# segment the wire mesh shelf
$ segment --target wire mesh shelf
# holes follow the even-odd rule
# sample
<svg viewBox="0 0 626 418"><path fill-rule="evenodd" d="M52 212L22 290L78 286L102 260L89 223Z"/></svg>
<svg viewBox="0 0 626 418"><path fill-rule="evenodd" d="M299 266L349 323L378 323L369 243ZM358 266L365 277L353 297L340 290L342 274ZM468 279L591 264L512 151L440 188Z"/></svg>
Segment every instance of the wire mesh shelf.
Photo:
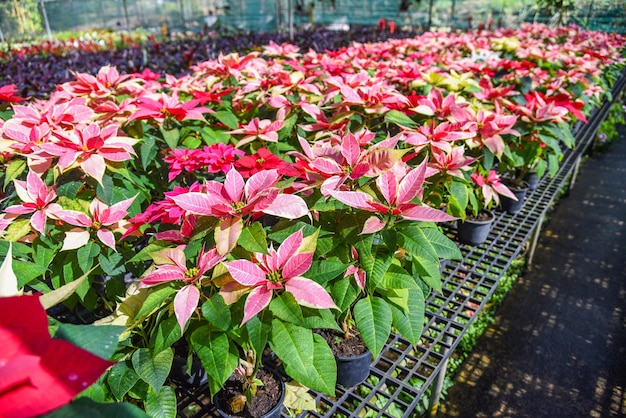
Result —
<svg viewBox="0 0 626 418"><path fill-rule="evenodd" d="M494 225L486 242L477 246L459 244L463 257L461 261L445 261L442 265L443 284L441 293L431 292L426 302L425 324L420 343L414 346L398 335L393 333L379 356L371 365L369 378L361 385L350 388L338 387L334 397L312 392L316 399L317 411L306 411L300 416L321 417L357 417L374 414L378 417L403 417L416 416L416 408L440 372L445 372L445 365L473 321L486 304L514 259L522 253L533 233L540 228L543 217L558 194L574 175L581 157L591 145L601 123L605 119L612 102L605 102L602 107L595 109L587 124L577 123L574 128L577 148L564 151L564 156L558 171L554 177L544 176L540 179L537 189L527 195L522 210L515 214L498 211ZM191 387L180 384L177 388L179 417L192 418L219 417L210 402L207 386ZM626 85L626 74L623 74L613 87L613 97L617 97ZM448 236L454 239L457 235L453 226L447 226Z"/></svg>

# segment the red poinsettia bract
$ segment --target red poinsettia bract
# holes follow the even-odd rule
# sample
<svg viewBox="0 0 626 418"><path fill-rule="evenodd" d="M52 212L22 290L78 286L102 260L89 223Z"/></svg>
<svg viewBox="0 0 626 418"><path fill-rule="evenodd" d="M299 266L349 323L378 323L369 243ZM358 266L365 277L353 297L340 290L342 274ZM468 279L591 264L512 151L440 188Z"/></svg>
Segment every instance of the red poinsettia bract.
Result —
<svg viewBox="0 0 626 418"><path fill-rule="evenodd" d="M0 298L0 339L2 346L0 353L0 416L16 418L35 417L53 410L71 401L74 397L96 381L112 363L78 347L66 341L50 338L46 313L39 300L39 295L25 295L12 297Z"/></svg>

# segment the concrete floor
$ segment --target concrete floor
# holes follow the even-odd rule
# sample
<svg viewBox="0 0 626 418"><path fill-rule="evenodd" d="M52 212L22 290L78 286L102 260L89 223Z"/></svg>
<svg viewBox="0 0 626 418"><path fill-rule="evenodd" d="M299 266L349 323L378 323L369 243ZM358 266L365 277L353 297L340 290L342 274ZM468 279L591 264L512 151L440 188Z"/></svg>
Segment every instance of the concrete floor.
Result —
<svg viewBox="0 0 626 418"><path fill-rule="evenodd" d="M497 313L496 320L481 339L461 370L440 409L440 417L625 417L626 413L626 129L621 129L622 139L607 151L595 153L582 167L574 188L559 203L544 226L532 267L514 287Z"/></svg>

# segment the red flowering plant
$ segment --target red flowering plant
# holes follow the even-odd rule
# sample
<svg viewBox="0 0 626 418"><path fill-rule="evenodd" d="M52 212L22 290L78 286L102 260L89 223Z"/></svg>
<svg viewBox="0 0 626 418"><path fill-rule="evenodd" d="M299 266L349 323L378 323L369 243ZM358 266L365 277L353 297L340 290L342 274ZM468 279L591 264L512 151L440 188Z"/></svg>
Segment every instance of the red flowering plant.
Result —
<svg viewBox="0 0 626 418"><path fill-rule="evenodd" d="M517 197L513 193L502 181L496 170L489 170L487 174L482 174L478 171L472 173L470 177L472 184L469 195L468 210L473 219L478 219L481 212L485 210L489 210L500 205L500 196L505 196L516 201ZM477 170L481 170L480 166Z"/></svg>
<svg viewBox="0 0 626 418"><path fill-rule="evenodd" d="M293 45L275 45L244 55L234 53L195 65L191 74L179 77L149 73L123 75L107 66L95 75L76 74L76 80L61 85L49 98L12 105L0 123L0 151L3 157L0 227L5 241L13 241L19 287L46 295L70 285L63 307L50 312L60 318L87 312L96 323L125 326L112 357L117 363L97 382L101 399L110 402L130 400L154 415L176 413L176 400L168 379L176 353L190 367L197 356L206 372L211 394L217 393L236 370L253 384L264 355L273 351L289 376L310 388L331 394L335 391L336 363L322 330L359 334L375 356L382 350L393 328L414 344L420 340L427 293L441 288L440 261L460 256L457 246L443 234L436 224L467 216L465 210L496 202L499 194L507 194L493 168L517 167L529 160L518 151L546 149L556 155L557 146L548 137L582 113L575 86L597 95L596 70L587 65L577 74L581 62L542 46L538 39L558 35L532 27L530 31L485 32L484 36L427 33L418 38L356 45L337 51L300 53ZM607 44L602 56L616 63L621 38L592 37ZM538 62L547 58L564 63L555 71L544 69ZM585 41L575 54L587 54L594 44ZM566 71L572 82L558 85L560 70ZM579 32L558 34L583 39Z"/></svg>
<svg viewBox="0 0 626 418"><path fill-rule="evenodd" d="M105 360L112 356L117 347L117 340L124 327L61 324L48 318L45 309L51 308L73 290L61 288L44 296L37 294L23 294L19 288L17 276L13 270L12 245L6 247L6 256L0 268L0 336L3 342L3 350L0 359L0 415L25 418L40 416L55 410L62 415L72 415L77 407L82 411L106 411L111 414L123 414L137 418L148 416L130 404L106 405L91 401L85 396L101 375L115 363ZM84 399L68 404L81 393Z"/></svg>

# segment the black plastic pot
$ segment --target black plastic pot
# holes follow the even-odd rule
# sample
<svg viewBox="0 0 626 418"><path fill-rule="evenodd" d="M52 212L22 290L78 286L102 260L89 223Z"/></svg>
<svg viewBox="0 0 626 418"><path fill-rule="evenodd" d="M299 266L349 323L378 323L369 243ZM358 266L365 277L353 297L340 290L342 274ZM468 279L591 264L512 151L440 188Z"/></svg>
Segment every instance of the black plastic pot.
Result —
<svg viewBox="0 0 626 418"><path fill-rule="evenodd" d="M189 375L186 371L187 357L174 356L170 376L175 381L180 382L184 382L190 385L199 386L207 383L208 379L207 373L202 364L199 358L194 356L192 362L190 373Z"/></svg>
<svg viewBox="0 0 626 418"><path fill-rule="evenodd" d="M538 186L539 180L539 179L536 172L534 171L529 171L524 177L524 181L528 184L529 190L536 190Z"/></svg>
<svg viewBox="0 0 626 418"><path fill-rule="evenodd" d="M457 237L460 242L471 245L479 245L486 241L495 219L494 214L490 211L485 211L491 217L487 220L482 221L478 220L473 220L466 218L466 221L458 221L457 228Z"/></svg>
<svg viewBox="0 0 626 418"><path fill-rule="evenodd" d="M529 189L528 184L524 182L522 187L516 186L508 185L509 188L518 200L516 201L510 198L505 196L501 196L501 206L503 210L511 214L517 213L522 209L524 202L525 197Z"/></svg>
<svg viewBox="0 0 626 418"><path fill-rule="evenodd" d="M349 357L344 357L336 356L337 368L337 384L346 387L356 386L366 380L370 372L370 365L372 361L372 355L369 350L364 353L357 356Z"/></svg>
<svg viewBox="0 0 626 418"><path fill-rule="evenodd" d="M264 369L266 372L271 373L280 384L281 392L280 398L277 404L269 411L259 417L261 418L277 418L281 417L286 390L284 382L279 375L268 369ZM230 418L233 416L225 412L230 409L223 403L224 401L221 396L219 392L214 399L214 405L219 415L224 418Z"/></svg>

